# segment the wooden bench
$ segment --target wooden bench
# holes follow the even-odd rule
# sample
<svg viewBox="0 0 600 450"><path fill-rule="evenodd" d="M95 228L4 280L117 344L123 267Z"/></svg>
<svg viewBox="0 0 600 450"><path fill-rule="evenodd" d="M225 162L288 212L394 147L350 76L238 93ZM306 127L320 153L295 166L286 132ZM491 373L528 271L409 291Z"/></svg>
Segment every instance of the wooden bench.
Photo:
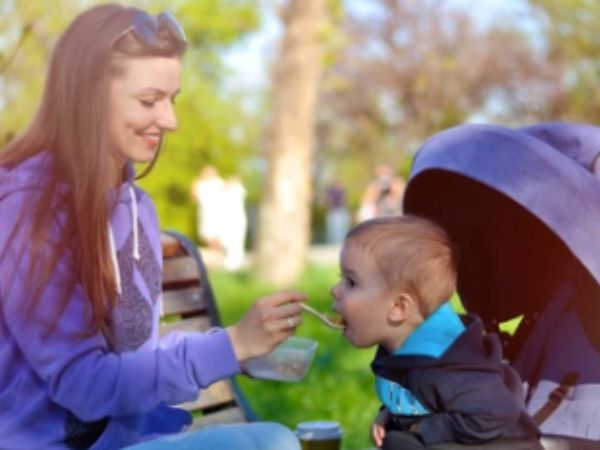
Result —
<svg viewBox="0 0 600 450"><path fill-rule="evenodd" d="M163 308L160 334L163 335L172 331L205 331L215 326L222 326L218 310L205 266L196 246L182 234L172 231L163 231L161 238L163 253ZM214 383L207 389L200 392L197 400L178 405L194 414L194 421L191 428L196 429L210 424L244 422L258 420L235 380L231 378Z"/></svg>

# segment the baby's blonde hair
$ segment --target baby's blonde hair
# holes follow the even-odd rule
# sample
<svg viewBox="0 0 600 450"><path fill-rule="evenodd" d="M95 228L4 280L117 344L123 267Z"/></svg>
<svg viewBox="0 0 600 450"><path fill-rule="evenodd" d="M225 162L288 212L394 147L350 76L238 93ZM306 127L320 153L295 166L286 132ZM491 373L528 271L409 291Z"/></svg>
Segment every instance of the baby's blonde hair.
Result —
<svg viewBox="0 0 600 450"><path fill-rule="evenodd" d="M426 317L452 296L456 288L457 268L457 258L456 251L446 232L439 226L428 220L417 216L405 215L399 216L377 218L360 223L349 232L345 242L346 246L357 246L372 256L390 288L399 287L417 299L422 315Z"/></svg>

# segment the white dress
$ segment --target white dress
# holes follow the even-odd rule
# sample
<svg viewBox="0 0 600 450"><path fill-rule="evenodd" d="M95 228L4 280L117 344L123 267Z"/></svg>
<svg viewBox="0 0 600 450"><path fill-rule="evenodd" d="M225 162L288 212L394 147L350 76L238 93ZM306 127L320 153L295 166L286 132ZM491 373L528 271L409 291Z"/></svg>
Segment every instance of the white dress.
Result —
<svg viewBox="0 0 600 450"><path fill-rule="evenodd" d="M223 200L221 207L221 213L222 221L220 225L221 240L225 252L224 267L229 270L236 270L240 269L244 261L245 247L245 240L247 228L247 219L245 207L245 203L246 191L243 185L238 180L229 180L225 185Z"/></svg>

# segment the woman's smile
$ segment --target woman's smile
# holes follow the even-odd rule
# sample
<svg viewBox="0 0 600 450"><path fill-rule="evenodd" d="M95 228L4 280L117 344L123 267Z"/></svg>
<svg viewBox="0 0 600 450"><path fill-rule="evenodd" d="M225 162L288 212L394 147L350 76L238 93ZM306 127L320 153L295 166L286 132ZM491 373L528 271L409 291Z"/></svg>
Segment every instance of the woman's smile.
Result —
<svg viewBox="0 0 600 450"><path fill-rule="evenodd" d="M160 144L162 136L162 133L145 133L140 135L140 137L145 145L150 149L157 149Z"/></svg>

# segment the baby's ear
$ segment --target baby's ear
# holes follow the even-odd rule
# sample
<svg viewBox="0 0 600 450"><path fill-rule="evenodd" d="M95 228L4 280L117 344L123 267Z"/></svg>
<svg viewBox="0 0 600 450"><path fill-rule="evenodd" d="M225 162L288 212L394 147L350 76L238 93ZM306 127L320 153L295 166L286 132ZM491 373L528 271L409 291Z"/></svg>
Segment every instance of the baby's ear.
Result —
<svg viewBox="0 0 600 450"><path fill-rule="evenodd" d="M418 311L418 306L413 296L405 292L400 292L395 294L388 312L388 318L394 323L399 323L403 322L414 314L415 307Z"/></svg>

